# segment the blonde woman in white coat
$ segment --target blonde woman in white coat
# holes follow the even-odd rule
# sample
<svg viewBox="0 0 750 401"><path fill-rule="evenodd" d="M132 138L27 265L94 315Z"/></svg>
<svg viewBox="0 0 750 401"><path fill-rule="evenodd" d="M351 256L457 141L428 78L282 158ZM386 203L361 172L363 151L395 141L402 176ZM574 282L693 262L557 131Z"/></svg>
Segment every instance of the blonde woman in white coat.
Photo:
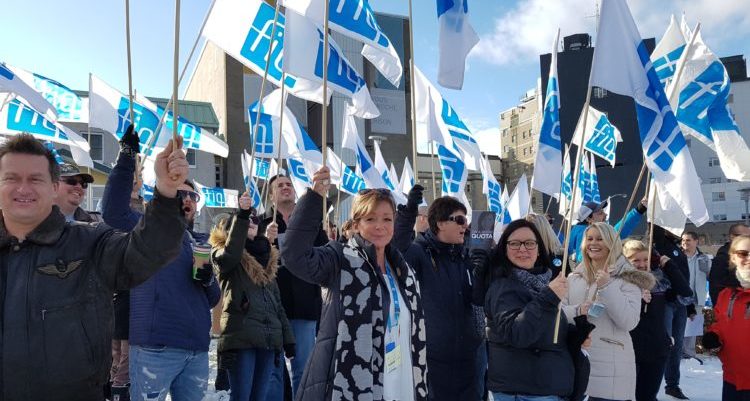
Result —
<svg viewBox="0 0 750 401"><path fill-rule="evenodd" d="M588 320L596 326L591 335L592 345L588 351L591 366L587 392L590 401L613 400L635 400L636 370L634 351L629 332L637 326L640 316L642 288L654 282L648 279L646 272L641 272L633 268L622 254L622 243L613 228L605 223L594 223L586 229L582 245L583 261L568 278L569 288L567 299L563 308L569 320L579 315L588 315Z"/></svg>

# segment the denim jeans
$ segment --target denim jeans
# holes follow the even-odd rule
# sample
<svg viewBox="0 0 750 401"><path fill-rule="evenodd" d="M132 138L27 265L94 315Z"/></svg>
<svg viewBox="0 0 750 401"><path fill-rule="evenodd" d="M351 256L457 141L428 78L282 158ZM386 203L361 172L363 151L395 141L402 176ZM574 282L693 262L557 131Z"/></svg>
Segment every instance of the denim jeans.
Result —
<svg viewBox="0 0 750 401"><path fill-rule="evenodd" d="M275 351L260 349L245 349L237 351L237 359L234 366L229 369L229 379L231 391L230 398L231 401L261 401L266 399L266 394L271 373L274 366L274 357Z"/></svg>
<svg viewBox="0 0 750 401"><path fill-rule="evenodd" d="M594 397L590 397L589 396L588 401L621 401L619 400L613 400L604 398Z"/></svg>
<svg viewBox="0 0 750 401"><path fill-rule="evenodd" d="M315 343L316 335L317 322L313 320L292 319L290 322L296 340L295 347L296 356L291 360L292 374L292 389L295 396L304 371L305 366L312 352Z"/></svg>
<svg viewBox="0 0 750 401"><path fill-rule="evenodd" d="M680 364L683 352L683 342L687 316L687 311L685 306L677 302L670 302L666 304L665 313L665 322L667 333L674 338L674 345L670 350L668 356L665 369L665 376L666 387L678 387L680 379Z"/></svg>
<svg viewBox="0 0 750 401"><path fill-rule="evenodd" d="M562 401L561 397L555 396L544 396L522 395L516 395L508 394L500 392L492 392L493 400L496 401ZM591 400L591 398L588 399Z"/></svg>
<svg viewBox="0 0 750 401"><path fill-rule="evenodd" d="M275 353L272 364L270 377L268 378L268 382L266 394L266 401L284 401L284 375L286 371L284 366L285 360L280 353ZM277 355L280 360L276 361Z"/></svg>
<svg viewBox="0 0 750 401"><path fill-rule="evenodd" d="M132 399L164 401L168 393L174 401L201 401L206 394L209 369L208 362L208 353L204 351L193 351L163 346L142 346L130 345L129 371L131 384L130 393Z"/></svg>
<svg viewBox="0 0 750 401"><path fill-rule="evenodd" d="M476 381L477 379L476 387L478 392L477 397L477 401L482 401L485 399L487 391L486 386L486 374L488 367L488 357L487 342L483 339L480 344L477 352L476 361Z"/></svg>

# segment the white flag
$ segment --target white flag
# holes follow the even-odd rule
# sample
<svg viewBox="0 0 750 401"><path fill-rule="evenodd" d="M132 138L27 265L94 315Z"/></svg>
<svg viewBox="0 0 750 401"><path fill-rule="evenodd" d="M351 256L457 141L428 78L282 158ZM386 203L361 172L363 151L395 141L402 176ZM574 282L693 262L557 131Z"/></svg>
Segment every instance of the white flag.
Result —
<svg viewBox="0 0 750 401"><path fill-rule="evenodd" d="M561 195L558 202L559 208L557 213L566 219L572 199L573 178L571 169L570 152L566 144L561 180L561 190L560 188ZM582 194L578 194L576 205L574 205L573 210L575 211L579 210L582 198ZM576 215L572 216L575 220Z"/></svg>
<svg viewBox="0 0 750 401"><path fill-rule="evenodd" d="M262 203L261 195L253 178L250 174L250 166L253 162L249 154L245 151L243 151L243 156L241 159L241 165L243 172L243 179L245 188L252 200L252 207L256 209L258 215L262 214L264 210Z"/></svg>
<svg viewBox="0 0 750 401"><path fill-rule="evenodd" d="M673 14L667 30L651 54L651 60L658 77L666 88L668 82L670 82L676 72L678 62L686 46L686 42L677 22Z"/></svg>
<svg viewBox="0 0 750 401"><path fill-rule="evenodd" d="M218 187L208 187L204 186L195 180L194 182L197 191L200 195L200 199L197 205L197 210L200 211L203 207L214 208L238 208L238 200L239 194L237 190L226 189Z"/></svg>
<svg viewBox="0 0 750 401"><path fill-rule="evenodd" d="M460 90L463 86L466 58L473 47L479 42L479 38L470 23L468 15L468 0L437 0L437 6L439 29L439 63L438 82L444 87Z"/></svg>
<svg viewBox="0 0 750 401"><path fill-rule="evenodd" d="M530 200L530 194L527 179L524 173L519 180L508 202L507 208L507 212L511 221L523 218L528 215Z"/></svg>
<svg viewBox="0 0 750 401"><path fill-rule="evenodd" d="M66 86L54 80L26 70L6 64L6 67L12 71L16 76L24 81L29 86L41 94L54 108L57 112L57 122L75 122L88 123L88 102L83 100L73 91Z"/></svg>
<svg viewBox="0 0 750 401"><path fill-rule="evenodd" d="M0 92L10 93L20 98L34 110L49 119L55 121L57 117L57 112L53 105L48 102L44 97L25 82L5 65L0 62ZM4 101L8 101L7 96L3 96Z"/></svg>
<svg viewBox="0 0 750 401"><path fill-rule="evenodd" d="M413 170L407 156L405 159L400 181L399 186L403 194L407 194L414 186L416 184Z"/></svg>

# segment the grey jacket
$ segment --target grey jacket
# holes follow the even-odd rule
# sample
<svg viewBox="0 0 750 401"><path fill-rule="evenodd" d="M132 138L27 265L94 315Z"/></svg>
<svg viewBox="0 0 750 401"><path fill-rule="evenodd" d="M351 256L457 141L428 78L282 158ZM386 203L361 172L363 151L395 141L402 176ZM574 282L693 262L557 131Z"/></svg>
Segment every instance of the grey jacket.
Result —
<svg viewBox="0 0 750 401"><path fill-rule="evenodd" d="M111 342L113 326L112 294L115 290L131 288L143 282L177 255L186 223L181 214L181 202L177 199L169 199L156 194L139 225L130 233L121 233L104 224L66 223L58 207L20 243L8 233L0 219L0 286L2 305L0 347L0 401L101 400L101 386L106 381L111 362Z"/></svg>

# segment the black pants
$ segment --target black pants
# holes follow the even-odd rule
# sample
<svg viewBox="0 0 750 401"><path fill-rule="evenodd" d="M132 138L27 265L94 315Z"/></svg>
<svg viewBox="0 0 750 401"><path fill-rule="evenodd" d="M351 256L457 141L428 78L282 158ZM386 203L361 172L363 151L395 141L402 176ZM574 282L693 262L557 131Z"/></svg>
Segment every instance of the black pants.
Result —
<svg viewBox="0 0 750 401"><path fill-rule="evenodd" d="M637 374L636 381L636 401L657 401L656 397L659 391L663 378L665 370L667 357L664 358L636 360L636 370Z"/></svg>
<svg viewBox="0 0 750 401"><path fill-rule="evenodd" d="M750 401L750 390L736 390L736 387L732 384L727 382L723 382L722 401Z"/></svg>
<svg viewBox="0 0 750 401"><path fill-rule="evenodd" d="M437 401L470 400L476 399L478 392L477 387L478 383L475 372L476 366L476 360L456 361L439 361L428 357L427 362L428 371L430 376L428 382L428 401Z"/></svg>

